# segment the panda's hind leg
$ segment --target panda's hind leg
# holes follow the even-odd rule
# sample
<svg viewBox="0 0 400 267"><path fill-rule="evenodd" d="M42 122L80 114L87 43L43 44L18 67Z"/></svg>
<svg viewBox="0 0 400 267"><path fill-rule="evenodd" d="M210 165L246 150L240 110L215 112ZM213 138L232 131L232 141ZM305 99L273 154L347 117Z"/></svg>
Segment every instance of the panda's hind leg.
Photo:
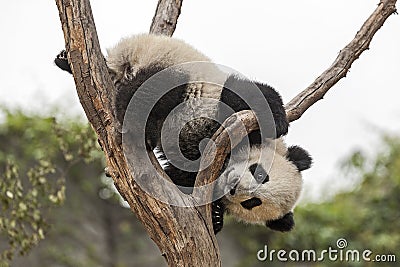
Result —
<svg viewBox="0 0 400 267"><path fill-rule="evenodd" d="M193 191L193 187L195 183L197 172L190 172L182 170L172 165L168 164L164 169L165 173L169 176L173 183L178 186L181 191L186 194L191 194Z"/></svg>

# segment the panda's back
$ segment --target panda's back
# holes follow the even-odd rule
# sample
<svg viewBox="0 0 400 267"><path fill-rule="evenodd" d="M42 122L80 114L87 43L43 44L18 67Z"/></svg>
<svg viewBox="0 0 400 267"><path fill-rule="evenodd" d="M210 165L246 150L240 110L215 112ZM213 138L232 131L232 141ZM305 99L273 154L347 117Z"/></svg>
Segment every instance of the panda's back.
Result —
<svg viewBox="0 0 400 267"><path fill-rule="evenodd" d="M165 36L149 34L140 34L125 38L124 38L113 47L107 50L108 54L107 59L107 64L109 68L116 69L129 63L136 68L139 69L157 65L165 68L179 64L198 61L206 62L210 62L210 59L194 48L181 40Z"/></svg>
<svg viewBox="0 0 400 267"><path fill-rule="evenodd" d="M144 101L140 104L149 106L155 104L147 124L150 125L146 130L150 135L152 146L161 147L162 140L162 150L174 151L167 156L177 158L181 152L186 159L194 160L200 156L199 143L202 139L211 137L219 124L215 122L217 115L218 104L227 74L220 70L215 64L211 63L210 59L194 48L181 40L157 35L141 34L123 39L116 45L108 50L107 65L119 77L123 80L124 70L128 64L132 69L134 76L127 89L134 93L140 88L144 96L152 95L156 89L166 90L164 95L154 103ZM176 84L175 88L168 88L167 84ZM180 149L176 149L178 134ZM152 79L157 86L152 85ZM150 86L141 86L146 83ZM156 77L162 77L158 81ZM183 81L185 85L179 85Z"/></svg>

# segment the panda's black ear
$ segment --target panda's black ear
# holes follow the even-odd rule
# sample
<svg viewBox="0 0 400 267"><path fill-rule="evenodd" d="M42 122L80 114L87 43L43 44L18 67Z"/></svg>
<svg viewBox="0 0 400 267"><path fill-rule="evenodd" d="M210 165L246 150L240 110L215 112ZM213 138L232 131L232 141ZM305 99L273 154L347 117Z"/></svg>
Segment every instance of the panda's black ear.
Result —
<svg viewBox="0 0 400 267"><path fill-rule="evenodd" d="M281 218L279 219L268 221L266 222L266 226L273 230L278 231L285 232L290 231L294 228L295 224L292 212L289 212Z"/></svg>
<svg viewBox="0 0 400 267"><path fill-rule="evenodd" d="M302 171L310 168L312 163L312 159L308 152L302 148L298 146L291 146L290 148L289 146L286 156L286 158L290 161L296 166L299 171Z"/></svg>

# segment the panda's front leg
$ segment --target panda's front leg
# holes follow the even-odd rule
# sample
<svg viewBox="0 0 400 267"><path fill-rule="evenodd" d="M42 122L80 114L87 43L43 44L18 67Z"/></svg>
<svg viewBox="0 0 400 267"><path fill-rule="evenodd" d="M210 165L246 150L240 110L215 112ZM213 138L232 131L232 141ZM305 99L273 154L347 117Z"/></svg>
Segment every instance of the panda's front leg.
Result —
<svg viewBox="0 0 400 267"><path fill-rule="evenodd" d="M287 119L285 109L280 106L278 110L280 111L276 112L273 112L273 116L275 125L275 130L276 134L275 137L278 138L287 134L288 133L289 123Z"/></svg>
<svg viewBox="0 0 400 267"><path fill-rule="evenodd" d="M54 60L54 63L61 69L68 72L68 73L72 74L72 72L67 56L67 52L64 50L62 50L56 57Z"/></svg>
<svg viewBox="0 0 400 267"><path fill-rule="evenodd" d="M225 206L222 202L220 198L219 200L214 201L212 204L212 219L214 234L216 234L219 232L220 232L223 227L223 218L225 210Z"/></svg>
<svg viewBox="0 0 400 267"><path fill-rule="evenodd" d="M294 228L295 224L293 214L293 212L290 212L286 214L281 218L274 220L268 221L266 222L266 226L273 230L278 231L285 232L290 231Z"/></svg>
<svg viewBox="0 0 400 267"><path fill-rule="evenodd" d="M261 91L265 99L268 103L274 121L275 135L274 137L278 138L287 134L289 126L289 122L287 119L286 113L282 99L279 93L274 89L266 84L256 82L256 84Z"/></svg>
<svg viewBox="0 0 400 267"><path fill-rule="evenodd" d="M275 89L266 84L249 80L232 75L230 75L224 85L221 95L221 102L227 105L235 112L252 109L256 114L259 120L266 123L264 131L268 138L278 138L287 134L289 125L281 96ZM219 121L224 121L227 116L226 112L219 111ZM266 111L270 111L272 116L272 122L270 115L266 115Z"/></svg>

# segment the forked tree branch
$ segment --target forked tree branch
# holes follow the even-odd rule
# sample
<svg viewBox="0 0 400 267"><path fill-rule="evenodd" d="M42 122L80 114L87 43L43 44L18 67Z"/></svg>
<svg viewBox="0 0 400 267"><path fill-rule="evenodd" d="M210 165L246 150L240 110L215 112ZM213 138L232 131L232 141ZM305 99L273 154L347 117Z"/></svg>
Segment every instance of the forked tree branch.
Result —
<svg viewBox="0 0 400 267"><path fill-rule="evenodd" d="M323 97L341 78L345 77L353 62L358 59L362 52L368 49L374 35L381 27L390 15L396 12L396 0L381 0L378 6L368 19L365 22L352 41L342 49L333 64L325 71L308 87L289 102L285 107L288 119L291 122L300 118L305 111L312 105L323 98Z"/></svg>
<svg viewBox="0 0 400 267"><path fill-rule="evenodd" d="M107 68L100 49L89 0L56 0L64 34L66 47L74 76L78 96L88 118L98 136L101 145L105 153L107 163L118 191L128 202L132 210L144 225L148 233L158 246L170 266L220 266L220 259L218 245L212 231L210 205L196 208L194 198L182 196L178 190L171 190L168 194L173 194L189 207L183 208L169 205L155 199L143 191L132 178L156 181L153 177L143 176L143 169L150 166L141 166L145 151L129 151L137 165L130 170L121 146L114 138L114 121L111 103L115 89L108 75ZM287 114L290 121L296 120L313 104L317 101L340 79L345 76L351 65L369 45L375 32L382 26L387 17L396 11L395 0L382 0L375 11L365 23L352 42L343 49L331 67L317 78L315 82L286 105ZM243 111L233 115L223 123L227 130L219 129L213 136L215 147L214 154L205 152L201 163L213 161L210 166L199 173L196 182L197 186L206 184L215 180L230 149L230 144L234 145L251 131L258 128L253 111ZM171 36L175 29L181 6L183 0L160 0L151 27L151 32ZM168 179L153 155L149 155L158 174ZM207 199L212 199L210 191Z"/></svg>
<svg viewBox="0 0 400 267"><path fill-rule="evenodd" d="M220 266L220 259L218 245L211 225L208 225L200 211L190 197L183 198L176 189L166 193L173 194L188 206L187 208L172 206L157 200L142 190L133 178L134 174L136 179L146 179L146 181L157 181L157 177L146 176L144 171L147 166L139 165L143 160L142 156L146 151L135 151L134 146L130 152L133 157L133 161L139 163L130 170L121 146L114 137L114 120L111 108L111 97L109 92L116 91L110 80L105 62L100 49L89 0L56 0L65 39L65 43L79 98L89 121L98 135L99 141L105 153L107 165L119 192L128 202L132 210L144 225L149 235L155 242L170 266ZM159 175L166 177L153 155L150 155Z"/></svg>

